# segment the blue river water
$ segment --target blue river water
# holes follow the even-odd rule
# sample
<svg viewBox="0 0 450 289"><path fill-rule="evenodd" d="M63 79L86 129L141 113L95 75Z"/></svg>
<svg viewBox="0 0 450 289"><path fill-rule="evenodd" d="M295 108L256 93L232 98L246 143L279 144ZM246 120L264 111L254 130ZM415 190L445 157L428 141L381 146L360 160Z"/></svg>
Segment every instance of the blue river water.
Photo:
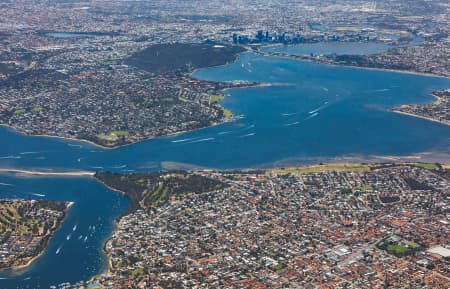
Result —
<svg viewBox="0 0 450 289"><path fill-rule="evenodd" d="M448 154L450 145L450 127L437 123L390 112L390 108L404 104L433 102L432 91L450 87L450 79L392 72L331 66L309 62L263 56L253 53L244 53L237 61L228 65L196 71L192 76L202 79L218 81L238 80L269 83L273 86L228 90L222 104L233 111L239 118L231 122L175 136L149 140L112 150L99 148L84 142L62 140L56 138L23 136L6 127L0 127L0 168L59 171L64 170L107 170L123 172L178 168L201 167L225 169L274 166L282 163L301 164L312 160L333 159L350 156L402 156L428 152L442 152ZM76 202L62 227L51 241L44 255L22 273L0 273L0 288L35 288L39 285L46 289L51 284L84 280L101 271L107 261L101 250L101 244L111 233L114 220L129 204L126 198L107 189L90 178L58 178L42 177L24 178L0 174L0 182L13 185L0 187L0 197L40 198L67 200Z"/></svg>
<svg viewBox="0 0 450 289"><path fill-rule="evenodd" d="M46 36L54 38L60 38L64 39L69 38L81 38L90 37L94 37L98 36L96 34L71 32L49 32L51 33L46 33Z"/></svg>
<svg viewBox="0 0 450 289"><path fill-rule="evenodd" d="M96 181L90 178L74 177L70 178L62 177L19 177L9 174L0 174L0 192L2 198L41 199L48 199L74 202L67 215L60 229L55 233L43 255L36 260L26 269L15 272L0 272L0 288L47 288L51 285L63 282L75 282L88 279L106 268L107 264L102 248L104 242L110 235L113 229L113 221L127 208L129 201L125 196L112 192Z"/></svg>
<svg viewBox="0 0 450 289"><path fill-rule="evenodd" d="M394 45L388 42L338 42L316 43L308 43L292 45L279 45L263 47L261 50L265 52L274 52L292 55L325 55L336 54L341 55L345 54L349 55L361 55L383 53L392 48L419 45L423 43L423 38L415 36L410 43L399 45ZM392 35L385 35L390 38L398 39Z"/></svg>

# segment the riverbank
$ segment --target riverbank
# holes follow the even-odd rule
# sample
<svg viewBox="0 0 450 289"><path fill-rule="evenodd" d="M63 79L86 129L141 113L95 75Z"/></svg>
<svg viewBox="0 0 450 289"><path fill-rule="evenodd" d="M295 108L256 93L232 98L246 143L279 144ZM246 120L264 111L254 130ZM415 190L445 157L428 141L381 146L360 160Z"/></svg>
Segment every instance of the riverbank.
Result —
<svg viewBox="0 0 450 289"><path fill-rule="evenodd" d="M2 126L7 128L13 131L18 134L26 136L39 137L43 137L56 139L66 141L73 141L78 142L85 143L92 146L103 149L114 149L111 147L106 147L98 144L94 142L88 140L75 138L58 136L43 134L35 135L26 133L17 128L7 124L0 124L0 126Z"/></svg>
<svg viewBox="0 0 450 289"><path fill-rule="evenodd" d="M59 139L66 141L68 140L83 143L105 150L112 150L136 144L147 140L160 139L177 136L182 134L191 132L220 125L234 120L234 117L224 117L219 120L212 122L207 125L191 129L183 130L158 136L154 136L143 138L127 143L112 145L103 145L91 140L79 138L68 137L45 134L36 135L23 132L21 129L5 124L0 124L1 125L9 128L20 134L30 136L45 137ZM418 72L405 70L400 70L381 68L376 68L360 66L343 65L331 63L307 56L302 56L290 55L281 53L265 52L258 50L254 51L254 52L263 56L289 59L312 62L338 67L345 67L353 69L362 69L391 72L395 73L410 74L431 77L436 77L449 78L445 76ZM295 84L277 82L245 83L235 84L230 82L230 87L221 88L222 93L232 89L259 87L288 86ZM189 75L192 79L196 79L192 76L198 69L194 69ZM241 58L241 53L235 60L236 62ZM226 108L219 104L219 108L226 109ZM228 63L216 67L229 65Z"/></svg>
<svg viewBox="0 0 450 289"><path fill-rule="evenodd" d="M211 122L208 126L202 126L189 130L183 130L158 136L154 136L140 139L136 141L123 144L114 145L108 146L102 145L93 141L85 139L79 138L59 136L52 135L46 134L29 134L22 131L20 129L7 124L0 124L0 126L3 126L13 131L18 134L25 136L50 138L65 141L71 141L83 143L100 149L107 150L113 150L133 145L144 141L157 139L161 139L170 137L174 137L182 134L196 131L212 127L223 124L228 122L233 121L233 116L229 117L224 117L218 121ZM249 84L248 86L242 85L237 85L234 87L228 87L221 90L223 92L224 92L230 89L250 87L262 87L273 86L269 83L265 83L263 84ZM220 109L225 110L226 108L222 106L219 106ZM73 146L82 146L81 144L79 145L74 144Z"/></svg>
<svg viewBox="0 0 450 289"><path fill-rule="evenodd" d="M343 207L357 196L361 202L366 202L364 209L356 211L367 212L374 207L375 200L369 198L375 194L379 203L400 204L398 194L403 198L415 194L418 200L423 200L410 178L412 174L420 173L420 181L438 188L444 186L438 176L447 174L439 164L408 163L389 162L376 164L330 164L300 167L281 170L255 171L256 170L227 172L221 171L199 171L191 173L221 181L227 184L226 191L206 190L204 195L200 192L183 195L175 201L164 204L160 210L141 210L126 217L115 229L111 238L103 246L109 259L109 273L95 276L87 283L114 284L121 289L128 280L123 278L124 272L128 275L134 275L136 284L151 272L164 272L163 265L165 261L155 252L167 244L177 242L177 249L188 250L192 248L182 244L190 244L188 240L201 234L193 231L200 228L205 236L214 236L214 232L204 233L205 228L215 228L222 233L225 228L231 228L241 220L249 220L247 226L257 231L260 224L255 225L254 219L242 217L238 212L244 212L248 215L256 210L261 214L268 211L266 220L283 220L284 226L270 226L274 228L287 228L284 220L293 220L298 209L298 191L314 199L306 200L302 205L305 212L314 213L309 220L316 223L320 212L336 213L343 218L353 209ZM113 174L112 184L128 187L127 178L131 177L143 184L148 184L148 179L144 175L136 176L125 174ZM312 228L320 233L325 228L336 226L335 219L319 218L325 220L324 224L318 226L296 222L297 226L288 226L297 230L299 223L306 229ZM338 194L347 199L337 203L335 198L323 198L329 194ZM357 222L380 228L380 225L365 221L362 216ZM389 206L379 206L386 209L383 215L392 218ZM222 239L210 237L206 242L215 242L220 246ZM270 247L274 243L271 239L265 247L264 253L276 247ZM122 247L125 243L136 249L124 252ZM311 187L316 188L321 193L308 195ZM192 260L204 256L193 250ZM341 222L342 229L351 227L348 222ZM374 244L378 237L373 240L361 239L369 244ZM343 238L329 247L341 246ZM261 204L269 204L269 209L257 207ZM426 213L427 209L416 203L415 205ZM383 193L394 187L390 196ZM206 210L211 214L204 217L201 212ZM217 272L223 271L224 266L218 265ZM194 273L181 268L177 272ZM286 211L286 204L296 204ZM287 179L278 175L291 174ZM290 230L286 240L293 237ZM268 202L271 197L279 202ZM138 262L151 264L143 267ZM276 238L282 233L273 232ZM158 260L153 263L145 263L149 260ZM286 212L291 212L292 216L286 217ZM320 181L327 178L330 180L325 183ZM210 268L218 263L212 261ZM277 219L273 217L275 211L278 215ZM280 204L276 210L273 209L276 204ZM174 256L179 255L180 250L175 252ZM248 262L241 267L248 268ZM385 218L380 215L373 219ZM404 208L412 208L409 203ZM353 236L366 236L352 233ZM160 225L165 229L157 230ZM278 201L284 196L284 202ZM219 220L215 224L210 220ZM169 176L175 174L168 171ZM171 214L180 211L184 213ZM169 260L179 260L174 257ZM282 192L275 196L275 192ZM423 216L421 211L418 216ZM138 274L132 272L143 272Z"/></svg>
<svg viewBox="0 0 450 289"><path fill-rule="evenodd" d="M445 151L446 147L441 150L431 151L408 155L397 156L391 155L370 155L366 156L362 155L350 155L339 157L320 157L290 158L283 159L275 162L265 164L255 167L255 169L268 170L294 167L305 166L313 166L323 164L343 164L354 165L363 164L370 165L384 163L441 163L446 164L450 163L450 151Z"/></svg>
<svg viewBox="0 0 450 289"><path fill-rule="evenodd" d="M325 61L319 58L312 57L304 55L293 55L281 53L271 52L266 52L257 50L254 52L263 56L270 57L274 57L312 62L337 67L343 67L348 68L369 70L390 72L403 74L407 74L423 76L428 77L438 77L443 78L450 79L450 76L421 72L409 70L405 70L385 68L370 67L344 64L341 64Z"/></svg>
<svg viewBox="0 0 450 289"><path fill-rule="evenodd" d="M418 118L426 120L431 121L445 125L450 126L450 122L446 121L442 121L429 117L419 115L402 111L398 109L392 109L391 111L395 113L396 113L409 116Z"/></svg>
<svg viewBox="0 0 450 289"><path fill-rule="evenodd" d="M127 197L129 199L130 203L128 207L118 218L114 220L114 224L116 224L122 217L126 215L137 206L139 206L139 202L136 202L135 200L129 193L110 186L110 185L107 184L102 180L95 176L95 174L94 173L93 177L95 180L108 189L112 191Z"/></svg>
<svg viewBox="0 0 450 289"><path fill-rule="evenodd" d="M418 114L411 112L409 112L402 109L407 109L417 107L421 107L428 106L432 108L435 108L442 104L446 105L446 101L444 101L442 97L436 94L440 92L433 92L431 95L435 98L434 102L429 104L415 105L404 105L398 108L395 108L391 110L393 112L410 116L427 120L450 126L450 121L446 120L441 120L428 116Z"/></svg>
<svg viewBox="0 0 450 289"><path fill-rule="evenodd" d="M63 211L63 216L58 220L56 225L55 223L49 230L48 228L47 234L43 236L39 245L40 250L39 250L38 254L30 258L26 263L22 264L17 264L10 267L0 268L0 272L18 272L23 270L30 266L31 264L39 258L47 251L47 247L57 230L59 230L66 219L68 215L68 212L75 202L66 202L65 207ZM17 261L21 262L20 257Z"/></svg>

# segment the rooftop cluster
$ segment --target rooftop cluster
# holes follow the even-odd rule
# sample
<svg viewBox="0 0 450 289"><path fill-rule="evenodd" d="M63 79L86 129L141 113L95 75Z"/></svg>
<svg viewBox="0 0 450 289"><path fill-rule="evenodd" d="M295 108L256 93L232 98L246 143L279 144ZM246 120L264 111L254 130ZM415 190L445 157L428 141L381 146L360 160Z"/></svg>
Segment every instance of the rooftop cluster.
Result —
<svg viewBox="0 0 450 289"><path fill-rule="evenodd" d="M96 278L87 285L103 288L372 288L412 288L448 288L450 282L448 209L450 184L447 179L436 172L412 165L380 165L353 171L339 171L303 172L292 170L285 173L257 172L218 172L204 171L188 173L224 182L228 187L206 192L192 194L134 212L121 218L116 231L105 247L111 262L110 271ZM83 287L87 284L78 284L74 288Z"/></svg>
<svg viewBox="0 0 450 289"><path fill-rule="evenodd" d="M27 264L43 251L53 233L59 226L64 216L68 204L60 202L52 201L18 200L0 200L0 269L16 268Z"/></svg>
<svg viewBox="0 0 450 289"><path fill-rule="evenodd" d="M345 55L307 56L301 57L330 63L411 70L449 76L449 1L374 1L357 0L337 2L329 0L313 1L250 1L244 0L228 2L199 0L191 1L126 1L62 2L22 1L3 1L0 7L0 88L0 123L9 125L27 134L44 134L89 140L104 146L117 146L134 142L147 138L181 132L211 125L224 120L231 115L217 104L210 101L210 96L219 94L227 85L192 80L188 73L194 68L223 64L233 60L241 49L229 45L242 45L254 48L271 43L336 42L385 42L395 44L409 44L414 37L425 41L418 46L394 48L383 54L352 56ZM202 53L190 54L193 47L199 48ZM198 47L199 43L208 43L210 48ZM172 70L162 69L173 66L173 62L179 65Z"/></svg>
<svg viewBox="0 0 450 289"><path fill-rule="evenodd" d="M393 110L393 111L401 113L410 114L415 116L424 118L450 125L450 90L445 90L443 91L437 91L432 94L436 97L436 101L430 104L416 105L404 105L400 107Z"/></svg>

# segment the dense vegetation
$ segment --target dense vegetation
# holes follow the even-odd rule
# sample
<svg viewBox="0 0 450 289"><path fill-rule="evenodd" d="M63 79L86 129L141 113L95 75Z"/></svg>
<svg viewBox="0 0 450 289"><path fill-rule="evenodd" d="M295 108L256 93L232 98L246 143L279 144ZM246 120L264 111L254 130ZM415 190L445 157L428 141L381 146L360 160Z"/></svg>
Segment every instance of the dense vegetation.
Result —
<svg viewBox="0 0 450 289"><path fill-rule="evenodd" d="M424 248L420 244L410 241L404 239L395 235L382 239L376 246L380 249L385 250L389 253L398 257L402 257L413 254L418 251L422 250Z"/></svg>
<svg viewBox="0 0 450 289"><path fill-rule="evenodd" d="M433 187L432 187L428 185L418 181L412 178L405 178L405 182L408 184L412 191L413 190L433 190Z"/></svg>
<svg viewBox="0 0 450 289"><path fill-rule="evenodd" d="M184 171L175 171L171 172L154 172L142 173L122 174L106 172L96 173L95 177L111 188L124 192L130 198L131 202L130 206L125 214L130 213L139 208L146 207L156 206L166 202L173 198L179 198L191 193L202 193L225 188L227 185L219 181L215 180L199 175Z"/></svg>
<svg viewBox="0 0 450 289"><path fill-rule="evenodd" d="M15 234L30 235L38 234L37 233L41 227L42 232L46 232L48 228L48 224L39 221L38 218L30 218L30 212L33 214L40 209L59 211L64 211L68 205L63 202L47 200L42 200L38 201L34 201L32 204L28 202L22 202L0 201L0 232L2 236L1 240L7 232L14 232Z"/></svg>
<svg viewBox="0 0 450 289"><path fill-rule="evenodd" d="M398 196L381 196L379 197L381 202L385 204L392 203L394 203L400 201L400 197Z"/></svg>
<svg viewBox="0 0 450 289"><path fill-rule="evenodd" d="M410 64L404 63L406 64L394 64L392 63L388 65L386 64L380 63L370 58L365 55L338 55L337 54L326 56L337 64L355 66L367 67L372 68L381 68L401 70L412 70L413 66Z"/></svg>
<svg viewBox="0 0 450 289"><path fill-rule="evenodd" d="M159 44L153 45L135 54L128 59L126 63L155 74L163 74L176 71L189 72L197 68L209 67L223 65L236 59L237 55L246 49L238 46L226 46L210 44L189 44L175 43L173 44Z"/></svg>

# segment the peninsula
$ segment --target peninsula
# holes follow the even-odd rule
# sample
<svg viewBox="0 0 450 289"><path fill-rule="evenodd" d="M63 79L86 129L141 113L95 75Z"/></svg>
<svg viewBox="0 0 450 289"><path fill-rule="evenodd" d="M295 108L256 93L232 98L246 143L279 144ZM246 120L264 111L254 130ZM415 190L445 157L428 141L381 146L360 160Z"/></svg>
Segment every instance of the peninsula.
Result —
<svg viewBox="0 0 450 289"><path fill-rule="evenodd" d="M0 173L12 173L28 175L47 176L94 176L96 172L82 171L71 171L63 172L65 171L60 172L46 171L42 171L26 170L16 169L0 168Z"/></svg>
<svg viewBox="0 0 450 289"><path fill-rule="evenodd" d="M449 236L447 216L450 171L446 165L418 163L381 164L334 164L273 170L225 171L183 171L123 174L101 173L95 176L106 184L129 195L132 200L132 208L118 220L116 231L105 246L110 262L109 271L80 286L132 288L126 284L138 284L143 287L184 288L301 288L311 285L338 288L382 287L386 284L397 289L404 284L419 284L423 288L448 288L450 281L448 273Z"/></svg>
<svg viewBox="0 0 450 289"><path fill-rule="evenodd" d="M450 90L445 90L443 91L439 91L433 92L433 95L436 99L436 101L430 104L418 105L404 105L398 108L393 109L392 111L398 113L404 114L429 120L438 122L443 124L450 125Z"/></svg>
<svg viewBox="0 0 450 289"><path fill-rule="evenodd" d="M0 200L0 270L13 269L18 269L28 266L38 256L44 251L50 239L59 227L65 216L67 210L72 203L53 201L17 200Z"/></svg>
<svg viewBox="0 0 450 289"><path fill-rule="evenodd" d="M236 59L239 53L245 51L243 47L236 46L208 44L176 44L156 44L111 62L105 60L94 65L78 66L68 69L74 60L56 58L67 64L64 69L33 68L13 75L0 81L0 124L5 124L25 134L56 136L71 139L86 140L104 147L116 147L140 141L144 139L174 134L205 127L222 122L231 118L232 114L221 106L218 101L214 101L214 96L222 96L223 89L248 85L244 83L217 83L192 79L189 75L194 69L225 64Z"/></svg>

